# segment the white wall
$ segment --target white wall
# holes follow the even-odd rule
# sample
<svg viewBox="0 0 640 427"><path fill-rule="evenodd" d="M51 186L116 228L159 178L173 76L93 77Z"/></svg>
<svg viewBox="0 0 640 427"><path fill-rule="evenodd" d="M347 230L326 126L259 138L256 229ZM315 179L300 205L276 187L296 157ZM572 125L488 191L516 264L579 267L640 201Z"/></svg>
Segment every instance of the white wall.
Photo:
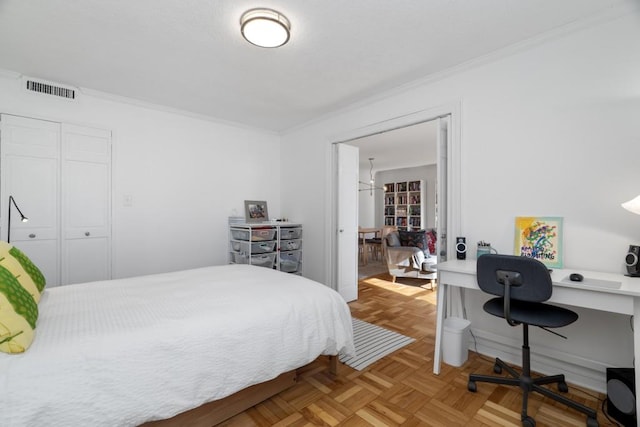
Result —
<svg viewBox="0 0 640 427"><path fill-rule="evenodd" d="M272 134L214 122L81 94L75 102L25 92L20 89L20 80L8 73L0 75L0 112L87 125L113 130L113 256L115 278L227 263L227 217L233 213L244 214L244 200L267 200L271 217L280 216L280 164L279 137ZM133 207L123 207L124 195L133 196Z"/></svg>
<svg viewBox="0 0 640 427"><path fill-rule="evenodd" d="M570 32L553 41L543 41L517 53L452 75L410 86L385 98L377 99L292 131L283 137L283 160L299 165L286 170L283 189L283 209L295 209L298 218L306 224L305 273L322 282L329 282L328 260L330 235L328 213L324 206L330 204L331 142L348 132L393 118L461 100L461 230L449 230L451 235L465 235L469 242L488 240L502 253L512 253L515 216L524 215L564 216L564 265L570 269L592 269L622 273L624 256L629 243L640 244L640 218L622 209L620 203L638 195L640 190L640 51L636 46L640 36L640 17L637 12L621 18L596 24L590 28ZM603 366L629 366L631 362L630 331L626 319L619 320L603 313L588 311L570 331L570 341L564 341L544 333L533 338L565 354L579 355L601 370ZM505 329L482 313L470 312L474 329L488 331ZM285 178L301 175L308 176L304 192ZM598 329L584 328L596 324Z"/></svg>

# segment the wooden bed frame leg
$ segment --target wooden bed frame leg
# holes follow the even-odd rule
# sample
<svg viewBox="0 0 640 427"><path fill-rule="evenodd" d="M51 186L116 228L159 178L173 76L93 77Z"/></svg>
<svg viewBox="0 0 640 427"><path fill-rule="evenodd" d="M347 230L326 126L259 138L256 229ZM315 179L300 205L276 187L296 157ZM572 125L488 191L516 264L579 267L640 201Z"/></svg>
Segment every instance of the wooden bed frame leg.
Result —
<svg viewBox="0 0 640 427"><path fill-rule="evenodd" d="M329 370L330 374L337 376L340 362L339 361L339 357L336 355L331 355L333 356L329 356Z"/></svg>

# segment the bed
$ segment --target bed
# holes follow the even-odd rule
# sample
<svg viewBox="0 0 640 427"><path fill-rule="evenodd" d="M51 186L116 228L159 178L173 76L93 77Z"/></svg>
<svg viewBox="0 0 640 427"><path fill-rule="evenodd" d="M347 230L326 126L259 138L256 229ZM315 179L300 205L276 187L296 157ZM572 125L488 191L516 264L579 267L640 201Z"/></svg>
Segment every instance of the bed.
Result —
<svg viewBox="0 0 640 427"><path fill-rule="evenodd" d="M226 265L132 278L64 286L44 290L38 305L39 313L34 341L26 352L19 354L0 353L0 423L4 426L133 426L156 420L165 420L215 401L274 382L323 355L354 354L350 309L336 292L321 284L299 276L248 265Z"/></svg>

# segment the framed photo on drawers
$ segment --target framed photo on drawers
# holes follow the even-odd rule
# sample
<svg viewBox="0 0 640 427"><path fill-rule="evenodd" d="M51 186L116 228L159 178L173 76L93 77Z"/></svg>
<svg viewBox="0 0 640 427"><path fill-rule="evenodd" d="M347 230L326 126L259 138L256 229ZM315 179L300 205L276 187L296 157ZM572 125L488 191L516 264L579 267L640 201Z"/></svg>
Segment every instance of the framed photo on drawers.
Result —
<svg viewBox="0 0 640 427"><path fill-rule="evenodd" d="M265 222L269 221L268 210L266 201L255 201L245 200L245 215L247 223L256 223Z"/></svg>

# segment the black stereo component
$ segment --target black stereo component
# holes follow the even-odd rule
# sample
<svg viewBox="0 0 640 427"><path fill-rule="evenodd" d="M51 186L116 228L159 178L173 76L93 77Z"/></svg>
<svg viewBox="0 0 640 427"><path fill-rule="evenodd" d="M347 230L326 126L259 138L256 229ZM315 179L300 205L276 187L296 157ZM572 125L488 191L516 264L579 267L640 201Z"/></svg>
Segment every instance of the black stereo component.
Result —
<svg viewBox="0 0 640 427"><path fill-rule="evenodd" d="M630 245L628 252L625 257L625 262L627 270L627 275L634 277L640 277L640 267L639 263L640 253L640 246Z"/></svg>
<svg viewBox="0 0 640 427"><path fill-rule="evenodd" d="M456 255L457 259L462 260L466 259L466 250L467 252L466 238L464 237L456 237Z"/></svg>
<svg viewBox="0 0 640 427"><path fill-rule="evenodd" d="M614 419L626 427L631 426L636 426L637 413L636 410L635 385L635 374L633 368L606 368L607 407L607 414Z"/></svg>

